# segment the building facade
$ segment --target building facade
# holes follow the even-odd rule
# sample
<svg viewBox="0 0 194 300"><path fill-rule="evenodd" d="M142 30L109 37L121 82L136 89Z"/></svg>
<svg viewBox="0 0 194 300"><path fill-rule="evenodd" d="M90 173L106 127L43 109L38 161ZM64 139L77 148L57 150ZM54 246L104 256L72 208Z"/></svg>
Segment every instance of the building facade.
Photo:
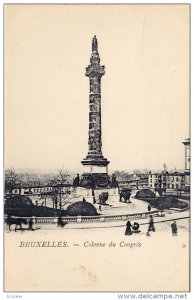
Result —
<svg viewBox="0 0 194 300"><path fill-rule="evenodd" d="M187 139L182 143L185 145L185 173L184 171L185 175L185 186L187 190L190 190L190 140L189 138Z"/></svg>
<svg viewBox="0 0 194 300"><path fill-rule="evenodd" d="M184 191L185 189L185 174L180 172L176 172L168 173L170 172L155 173L149 172L148 177L148 186L151 190L155 191L159 187L167 191L167 192L182 191L180 190Z"/></svg>
<svg viewBox="0 0 194 300"><path fill-rule="evenodd" d="M11 192L12 195L35 195L48 194L53 192L57 189L60 189L61 193L67 193L68 191L72 191L73 189L72 185L66 184L67 185L57 186L45 186L29 187L13 188ZM7 194L9 194L8 192Z"/></svg>
<svg viewBox="0 0 194 300"><path fill-rule="evenodd" d="M167 193L182 192L189 193L190 191L190 140L188 137L183 143L185 146L185 171L183 172L167 172L166 170L160 173L155 173L149 172L148 177L148 186L151 190L155 191L160 188L161 189L162 189Z"/></svg>

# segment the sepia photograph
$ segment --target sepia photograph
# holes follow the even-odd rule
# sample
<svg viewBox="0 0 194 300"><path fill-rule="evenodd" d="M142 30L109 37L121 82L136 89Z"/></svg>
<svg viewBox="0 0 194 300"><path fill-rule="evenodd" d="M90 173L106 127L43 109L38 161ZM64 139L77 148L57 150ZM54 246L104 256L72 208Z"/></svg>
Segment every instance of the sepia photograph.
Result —
<svg viewBox="0 0 194 300"><path fill-rule="evenodd" d="M4 4L4 221L4 293L41 292L164 292L187 293L191 291L190 264L190 4L11 4Z"/></svg>

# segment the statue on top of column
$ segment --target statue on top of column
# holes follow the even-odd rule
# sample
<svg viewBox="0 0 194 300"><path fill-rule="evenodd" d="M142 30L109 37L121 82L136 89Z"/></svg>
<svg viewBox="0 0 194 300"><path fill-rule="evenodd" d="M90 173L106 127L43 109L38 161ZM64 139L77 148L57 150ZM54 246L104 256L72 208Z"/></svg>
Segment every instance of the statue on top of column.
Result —
<svg viewBox="0 0 194 300"><path fill-rule="evenodd" d="M94 51L98 51L98 44L96 36L94 36L92 42L92 53Z"/></svg>

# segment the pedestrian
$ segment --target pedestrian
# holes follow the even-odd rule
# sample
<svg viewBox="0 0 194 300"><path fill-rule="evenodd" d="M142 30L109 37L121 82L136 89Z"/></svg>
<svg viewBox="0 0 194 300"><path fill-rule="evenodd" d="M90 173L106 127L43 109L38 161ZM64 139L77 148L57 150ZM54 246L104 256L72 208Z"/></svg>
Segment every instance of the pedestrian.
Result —
<svg viewBox="0 0 194 300"><path fill-rule="evenodd" d="M102 210L101 205L99 205L99 210L101 213Z"/></svg>
<svg viewBox="0 0 194 300"><path fill-rule="evenodd" d="M60 216L58 218L57 222L58 226L61 226L62 219L60 214Z"/></svg>
<svg viewBox="0 0 194 300"><path fill-rule="evenodd" d="M126 235L132 235L132 230L131 229L132 225L129 220L126 224L125 236Z"/></svg>
<svg viewBox="0 0 194 300"><path fill-rule="evenodd" d="M154 216L150 215L150 219L149 223L148 232L152 231L155 232L154 221L153 222L153 217Z"/></svg>
<svg viewBox="0 0 194 300"><path fill-rule="evenodd" d="M172 236L176 236L177 234L177 228L176 221L174 221L171 225L172 232Z"/></svg>
<svg viewBox="0 0 194 300"><path fill-rule="evenodd" d="M151 210L151 206L152 205L148 204L148 209L149 213Z"/></svg>
<svg viewBox="0 0 194 300"><path fill-rule="evenodd" d="M135 222L134 222L133 226L132 224L133 233L137 233L141 232L139 229L140 225L139 227L139 223Z"/></svg>
<svg viewBox="0 0 194 300"><path fill-rule="evenodd" d="M30 230L34 231L33 226L33 220L34 219L30 218L29 222L28 225L29 223L28 232Z"/></svg>
<svg viewBox="0 0 194 300"><path fill-rule="evenodd" d="M58 227L64 228L63 227L67 224L69 223L67 222L62 220L62 218L61 213L58 218L58 223L57 221Z"/></svg>

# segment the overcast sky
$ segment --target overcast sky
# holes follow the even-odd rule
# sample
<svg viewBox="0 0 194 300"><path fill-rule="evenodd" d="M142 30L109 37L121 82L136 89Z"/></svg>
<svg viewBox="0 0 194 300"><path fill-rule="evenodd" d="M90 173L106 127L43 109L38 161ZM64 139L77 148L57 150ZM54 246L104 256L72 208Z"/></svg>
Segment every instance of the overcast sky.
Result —
<svg viewBox="0 0 194 300"><path fill-rule="evenodd" d="M89 81L85 74L85 69L90 60L92 36L97 35L100 58L106 72L102 79L102 124L103 154L110 162L110 170L119 169L129 170L138 169L162 169L164 161L168 168L184 169L184 139L189 137L189 5L40 5L6 5L5 12L5 167L40 169L57 169L63 166L66 169L81 169L81 161L87 154L89 99Z"/></svg>

